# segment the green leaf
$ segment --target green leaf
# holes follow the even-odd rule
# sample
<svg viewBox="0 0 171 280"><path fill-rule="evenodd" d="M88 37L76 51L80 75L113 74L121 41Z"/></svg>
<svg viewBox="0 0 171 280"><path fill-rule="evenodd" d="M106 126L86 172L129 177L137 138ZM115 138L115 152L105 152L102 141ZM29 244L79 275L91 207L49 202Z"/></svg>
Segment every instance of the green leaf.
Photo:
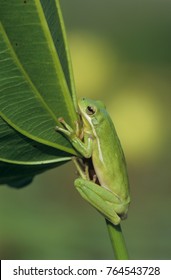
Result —
<svg viewBox="0 0 171 280"><path fill-rule="evenodd" d="M58 118L63 117L73 128L77 117L76 113L77 105L69 52L62 15L58 1L34 0L20 1L22 0L11 1L1 0L0 5L0 108L0 183L18 182L19 179L29 181L36 174L60 164L70 159L76 152L66 138L62 134L55 132L55 127L58 123ZM8 170L8 180L5 176L5 170Z"/></svg>
<svg viewBox="0 0 171 280"><path fill-rule="evenodd" d="M1 137L0 154L1 155L0 162L0 184L8 184L14 187L21 187L26 185L30 183L35 175L41 173L46 170L63 164L70 159L70 157L66 157L66 153L62 151L44 145L29 139L21 134L17 132L13 129L6 123L0 117L0 133Z"/></svg>
<svg viewBox="0 0 171 280"><path fill-rule="evenodd" d="M51 168L53 168L65 163L65 161L62 161L58 163L54 163L53 165L46 164L36 165L21 165L11 164L0 162L0 170L1 174L0 179L0 184L7 184L12 187L19 188L23 187L27 185L32 182L34 176L43 172Z"/></svg>
<svg viewBox="0 0 171 280"><path fill-rule="evenodd" d="M64 160L68 160L72 157L66 157L66 153L49 146L46 146L33 140L29 139L20 133L16 131L6 123L4 121L1 117L0 119L0 134L1 138L0 153L0 161L15 164L30 165L53 164Z"/></svg>
<svg viewBox="0 0 171 280"><path fill-rule="evenodd" d="M59 3L59 1L53 1L41 0L41 2L43 9L48 25L57 52L61 63L62 68L64 72L65 76L74 104L76 111L77 109L77 102L75 90L75 86L73 76L72 67L71 63L69 47L68 46L67 41L64 24L62 15ZM58 36L55 35L58 34Z"/></svg>

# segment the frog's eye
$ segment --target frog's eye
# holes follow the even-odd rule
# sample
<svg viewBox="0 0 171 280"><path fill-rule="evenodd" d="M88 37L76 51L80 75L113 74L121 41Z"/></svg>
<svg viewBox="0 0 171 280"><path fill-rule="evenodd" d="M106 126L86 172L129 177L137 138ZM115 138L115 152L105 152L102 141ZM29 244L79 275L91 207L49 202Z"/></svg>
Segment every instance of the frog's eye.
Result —
<svg viewBox="0 0 171 280"><path fill-rule="evenodd" d="M87 114L90 115L94 115L96 112L96 108L92 106L87 106L86 111Z"/></svg>

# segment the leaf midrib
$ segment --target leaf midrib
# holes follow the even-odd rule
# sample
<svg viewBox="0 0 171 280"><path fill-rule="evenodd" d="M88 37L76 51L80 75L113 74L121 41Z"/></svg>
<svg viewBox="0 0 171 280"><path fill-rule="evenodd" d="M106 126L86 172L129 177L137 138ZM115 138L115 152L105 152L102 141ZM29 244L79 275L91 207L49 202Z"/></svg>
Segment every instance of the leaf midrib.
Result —
<svg viewBox="0 0 171 280"><path fill-rule="evenodd" d="M5 159L0 157L0 161L1 161L5 163L9 163L19 165L27 165L31 166L36 165L34 166L39 165L41 164L42 166L46 164L50 164L57 163L65 161L70 161L71 159L71 157L60 158L59 160L59 158L51 160L47 160L33 161L34 162L30 161L29 162L27 161L18 161Z"/></svg>

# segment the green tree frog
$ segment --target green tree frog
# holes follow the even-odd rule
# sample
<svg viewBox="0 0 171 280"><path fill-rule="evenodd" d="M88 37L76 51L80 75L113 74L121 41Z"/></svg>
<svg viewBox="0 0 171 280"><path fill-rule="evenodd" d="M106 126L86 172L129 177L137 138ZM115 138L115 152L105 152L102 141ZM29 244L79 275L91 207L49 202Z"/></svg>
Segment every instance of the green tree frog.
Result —
<svg viewBox="0 0 171 280"><path fill-rule="evenodd" d="M101 101L97 101L86 98L82 98L78 103L79 110L83 125L83 130L80 136L78 133L78 124L75 132L61 117L59 120L63 127L56 126L56 130L62 133L67 137L74 147L84 158L82 166L81 167L80 162L77 158L74 161L81 176L75 180L74 185L83 198L89 202L93 206L112 223L115 225L119 224L122 219L126 218L128 209L130 202L129 186L126 165L124 155L113 123L104 105ZM95 174L92 181L90 179L90 170L88 170L87 165L90 161L91 160Z"/></svg>

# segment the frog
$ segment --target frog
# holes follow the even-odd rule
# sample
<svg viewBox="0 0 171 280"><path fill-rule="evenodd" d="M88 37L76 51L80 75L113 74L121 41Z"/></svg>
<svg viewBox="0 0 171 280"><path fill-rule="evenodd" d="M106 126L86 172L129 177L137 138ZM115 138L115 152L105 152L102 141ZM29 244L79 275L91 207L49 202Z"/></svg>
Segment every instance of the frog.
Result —
<svg viewBox="0 0 171 280"><path fill-rule="evenodd" d="M82 197L101 213L108 221L115 225L119 225L121 221L127 217L127 214L130 203L130 192L127 168L125 158L119 138L112 120L103 102L83 97L78 102L79 114L81 119L82 129L80 130L77 122L75 130L69 125L68 125L63 118L59 118L60 126L56 126L56 130L65 136L84 160L80 163L79 157L73 159L74 162L80 176L75 180L74 185ZM92 164L94 172L93 177L90 179L89 165L90 159Z"/></svg>

